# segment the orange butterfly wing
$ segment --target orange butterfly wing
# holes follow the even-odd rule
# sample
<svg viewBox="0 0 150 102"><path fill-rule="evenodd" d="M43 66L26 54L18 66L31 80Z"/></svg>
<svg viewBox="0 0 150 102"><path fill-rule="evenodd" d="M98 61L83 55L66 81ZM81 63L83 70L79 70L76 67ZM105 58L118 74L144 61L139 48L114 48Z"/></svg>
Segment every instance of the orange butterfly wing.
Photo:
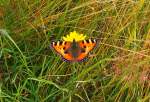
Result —
<svg viewBox="0 0 150 102"><path fill-rule="evenodd" d="M52 42L52 48L54 48L57 53L62 56L65 60L70 61L81 61L87 57L89 52L96 46L96 40L94 39L87 39L89 40L84 40L79 42L75 42L77 43L79 47L78 49L79 53L77 51L78 56L76 57L77 58L73 57L72 53L73 55L73 50L75 50L71 48L72 44L72 42L60 41L56 42Z"/></svg>
<svg viewBox="0 0 150 102"><path fill-rule="evenodd" d="M87 39L89 40L84 40L80 42L79 43L79 47L81 48L81 52L77 58L76 59L77 61L81 61L82 60L86 57L87 57L88 53L96 46L96 40L94 39Z"/></svg>
<svg viewBox="0 0 150 102"><path fill-rule="evenodd" d="M52 42L52 46L51 44L52 48L56 49L54 50L65 59L69 61L72 61L73 59L72 55L68 52L68 50L70 47L71 43L69 42L63 41L60 41L56 42Z"/></svg>

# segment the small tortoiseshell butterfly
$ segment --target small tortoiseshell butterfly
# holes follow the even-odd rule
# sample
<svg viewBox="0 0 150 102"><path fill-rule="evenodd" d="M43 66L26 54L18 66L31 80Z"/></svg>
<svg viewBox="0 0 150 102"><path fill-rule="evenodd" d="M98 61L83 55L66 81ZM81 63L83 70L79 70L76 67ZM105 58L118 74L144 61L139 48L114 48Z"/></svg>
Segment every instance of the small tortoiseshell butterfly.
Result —
<svg viewBox="0 0 150 102"><path fill-rule="evenodd" d="M78 41L76 42L74 38L73 42L66 41L62 41L52 42L51 47L52 45L52 49L53 47L57 53L62 56L65 60L70 61L75 61L73 62L77 61L81 61L87 57L89 52L96 46L96 41L95 39L91 39Z"/></svg>

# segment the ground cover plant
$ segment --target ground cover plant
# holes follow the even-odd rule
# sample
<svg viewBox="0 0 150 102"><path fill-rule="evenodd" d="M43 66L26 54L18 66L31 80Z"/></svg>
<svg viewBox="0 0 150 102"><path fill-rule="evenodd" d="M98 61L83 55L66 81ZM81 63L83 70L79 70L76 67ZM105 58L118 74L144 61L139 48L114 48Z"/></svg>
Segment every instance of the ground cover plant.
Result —
<svg viewBox="0 0 150 102"><path fill-rule="evenodd" d="M150 100L150 21L150 0L0 0L0 102L11 102L15 101L22 102L149 102ZM90 53L85 61L81 62L64 62L50 47L50 42L61 40L63 37L74 31L85 35L89 38L94 38L99 40L95 49Z"/></svg>

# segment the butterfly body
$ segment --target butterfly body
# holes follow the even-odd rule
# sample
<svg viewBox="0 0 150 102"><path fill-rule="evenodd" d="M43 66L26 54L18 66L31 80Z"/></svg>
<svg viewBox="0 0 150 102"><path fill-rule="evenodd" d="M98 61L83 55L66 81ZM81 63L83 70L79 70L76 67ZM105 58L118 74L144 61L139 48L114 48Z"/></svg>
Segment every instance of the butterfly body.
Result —
<svg viewBox="0 0 150 102"><path fill-rule="evenodd" d="M62 41L52 42L52 48L54 48L57 53L62 56L65 60L70 61L81 61L85 59L88 55L88 54L96 45L96 40L94 39L87 39L89 40L84 40L76 42L74 39L73 42Z"/></svg>

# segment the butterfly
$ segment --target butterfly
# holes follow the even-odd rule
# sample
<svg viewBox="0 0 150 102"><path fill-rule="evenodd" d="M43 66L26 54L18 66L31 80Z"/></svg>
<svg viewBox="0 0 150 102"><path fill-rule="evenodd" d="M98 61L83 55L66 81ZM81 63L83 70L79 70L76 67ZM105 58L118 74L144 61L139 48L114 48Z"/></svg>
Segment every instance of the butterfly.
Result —
<svg viewBox="0 0 150 102"><path fill-rule="evenodd" d="M72 42L66 41L61 41L53 42L52 41L51 46L60 56L61 54L62 58L68 61L71 61L76 62L84 60L88 55L91 50L93 50L93 49L96 45L97 42L96 39L90 39L78 41L75 41L75 38Z"/></svg>

